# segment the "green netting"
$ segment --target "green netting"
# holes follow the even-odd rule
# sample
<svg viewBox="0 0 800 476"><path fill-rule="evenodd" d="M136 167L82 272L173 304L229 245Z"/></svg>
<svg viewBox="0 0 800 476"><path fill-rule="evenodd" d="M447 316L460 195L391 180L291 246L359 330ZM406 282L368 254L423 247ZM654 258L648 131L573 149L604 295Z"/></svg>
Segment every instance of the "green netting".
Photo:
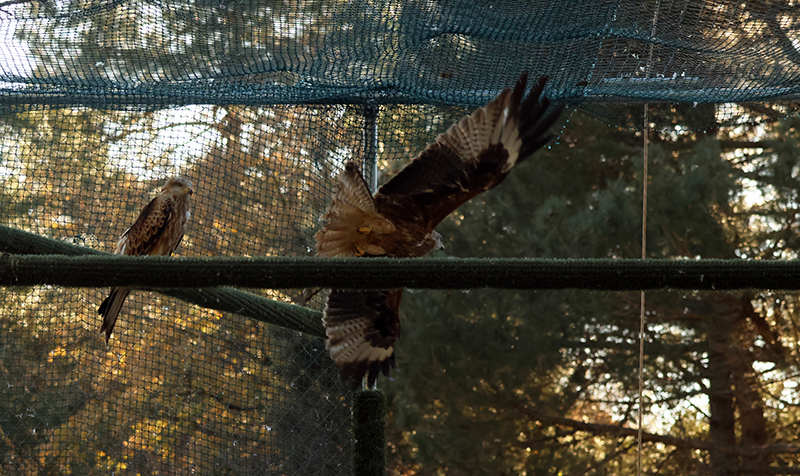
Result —
<svg viewBox="0 0 800 476"><path fill-rule="evenodd" d="M177 474L217 471L221 474L347 474L349 465L349 400L337 385L336 374L321 340L228 314L197 307L153 293L135 292L127 301L109 347L97 339L97 308L108 289L35 288L5 293L3 363L14 370L8 381L20 381L5 391L4 432L11 445L4 461L6 471L30 471L24 460L45 458L45 466L78 473ZM113 250L116 240L161 185L164 176L179 172L194 181L196 191L190 227L178 253L185 256L248 255L308 255L310 237L330 185L329 158L320 157L317 173L314 158L304 159L300 147L310 147L314 137L359 149L361 127L348 128L346 116L335 129L313 123L343 116L343 108L261 111L233 108L226 118L269 127L259 114L290 117L302 145L287 136L273 138L286 144L279 153L264 153L269 144L257 130L233 141L228 121L221 134L210 127L215 108L199 107L168 119L165 111L136 118L137 125L127 123L134 115L85 109L43 109L4 116L17 122L18 149L4 149L6 180L6 222L20 228L102 250ZM54 137L71 128L101 130L98 142ZM270 297L291 301L293 293L276 293ZM301 182L308 193L296 193Z"/></svg>
<svg viewBox="0 0 800 476"><path fill-rule="evenodd" d="M4 62L0 68L0 80L6 81L4 104L88 105L113 108L144 105L350 103L374 100L383 103L429 103L482 104L524 70L552 75L551 95L571 102L646 101L716 103L795 98L799 91L797 84L796 20L792 2L755 3L680 1L584 1L552 6L544 2L450 0L446 1L372 2L368 1L260 2L234 1L172 2L132 2L116 1L40 3L6 2L1 5Z"/></svg>
<svg viewBox="0 0 800 476"><path fill-rule="evenodd" d="M650 258L798 259L797 125L799 13L796 3L676 0L547 2L535 1L252 1L248 0L39 2L0 0L0 220L4 225L107 252L168 177L180 173L196 186L191 217L179 256L312 256L315 234L344 160L363 162L370 182L381 183L468 109L484 103L526 71L550 76L546 94L574 106L556 127L553 145L511 175L504 185L442 223L448 256L605 258L638 257L641 145L642 103L650 101L649 119L654 125ZM352 455L351 396L340 384L318 332L301 333L238 315L210 302L230 295L194 291L194 304L155 292L137 291L128 298L108 347L100 336L97 309L108 289L39 286L0 289L0 471L4 474L348 474L354 469L382 466ZM456 292L406 293L397 382L387 382L389 469L397 474L634 474L630 428L634 421L638 294ZM645 471L667 474L798 474L798 303L795 294L751 291L736 293L653 293L646 336L648 387ZM260 296L305 305L303 289L258 290ZM324 291L307 304L319 312Z"/></svg>

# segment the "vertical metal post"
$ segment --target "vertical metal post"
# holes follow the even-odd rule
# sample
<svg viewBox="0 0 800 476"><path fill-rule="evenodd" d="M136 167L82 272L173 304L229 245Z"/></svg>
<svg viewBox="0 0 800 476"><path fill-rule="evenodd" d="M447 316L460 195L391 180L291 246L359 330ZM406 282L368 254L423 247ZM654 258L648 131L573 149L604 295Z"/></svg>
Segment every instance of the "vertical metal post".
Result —
<svg viewBox="0 0 800 476"><path fill-rule="evenodd" d="M377 382L374 392L367 389L362 378L361 389L354 394L352 417L352 428L354 441L353 476L385 476L386 454L386 430L385 426L386 410L386 404L382 393L377 388ZM380 107L373 101L369 101L364 108L363 146L364 152L362 167L367 183L374 194L377 190L378 116Z"/></svg>
<svg viewBox="0 0 800 476"><path fill-rule="evenodd" d="M377 191L377 163L378 141L378 121L379 107L374 101L370 101L365 105L364 112L363 145L364 149L364 155L362 169L368 177L368 183L373 193Z"/></svg>
<svg viewBox="0 0 800 476"><path fill-rule="evenodd" d="M379 391L359 390L354 395L352 423L354 443L353 468L352 476L385 476L386 454L386 426L385 422L386 414L386 405L384 395Z"/></svg>

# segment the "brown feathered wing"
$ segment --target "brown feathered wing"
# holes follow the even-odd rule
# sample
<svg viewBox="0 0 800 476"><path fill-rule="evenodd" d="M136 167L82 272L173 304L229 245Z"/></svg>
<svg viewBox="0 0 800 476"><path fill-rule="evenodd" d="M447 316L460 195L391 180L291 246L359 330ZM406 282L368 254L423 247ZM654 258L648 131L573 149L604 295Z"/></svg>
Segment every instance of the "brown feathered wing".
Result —
<svg viewBox="0 0 800 476"><path fill-rule="evenodd" d="M343 257L368 255L385 255L385 250L369 241L371 234L388 234L395 231L395 226L378 212L371 192L356 165L351 162L346 164L344 171L340 174L338 188L333 200L322 219L328 222L315 236L318 255L328 257Z"/></svg>
<svg viewBox="0 0 800 476"><path fill-rule="evenodd" d="M442 220L461 205L475 196L494 187L503 181L512 168L529 157L552 138L549 129L563 110L563 106L554 107L548 112L550 101L541 95L548 78L542 76L523 101L528 78L526 73L518 81L513 90L506 89L496 98L463 118L443 133L405 168L375 193L378 211L385 207L403 207L408 215L415 215L428 231L432 231Z"/></svg>

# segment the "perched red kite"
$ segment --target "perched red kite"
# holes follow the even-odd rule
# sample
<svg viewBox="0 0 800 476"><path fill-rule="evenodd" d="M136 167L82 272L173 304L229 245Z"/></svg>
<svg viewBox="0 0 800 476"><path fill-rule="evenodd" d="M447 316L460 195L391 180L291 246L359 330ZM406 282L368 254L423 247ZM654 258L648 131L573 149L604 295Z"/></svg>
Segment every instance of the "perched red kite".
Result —
<svg viewBox="0 0 800 476"><path fill-rule="evenodd" d="M338 190L323 219L328 222L315 236L318 255L329 257L365 256L420 257L441 246L441 236L433 230L448 214L473 197L498 185L516 164L526 159L550 140L549 129L564 107L557 107L548 113L549 100L541 95L547 78L541 77L528 96L523 99L527 83L527 73L519 79L513 90L506 89L496 98L459 121L442 134L404 169L372 195L356 164L348 162L339 178ZM395 363L394 344L400 333L399 309L403 288L394 290L365 292L333 290L328 298L323 320L328 339L326 344L343 380L351 378L358 382L366 376L368 386L372 387L380 372L386 376Z"/></svg>
<svg viewBox="0 0 800 476"><path fill-rule="evenodd" d="M141 255L170 255L178 246L183 236L186 223L190 215L189 208L190 201L189 197L193 192L191 182L181 177L174 177L169 179L159 193L142 211L133 225L123 233L116 247L115 254L140 256ZM131 288L121 287L112 289L109 295L100 306L98 312L104 317L100 333L105 332L107 343L113 330L117 317L126 298L131 291Z"/></svg>

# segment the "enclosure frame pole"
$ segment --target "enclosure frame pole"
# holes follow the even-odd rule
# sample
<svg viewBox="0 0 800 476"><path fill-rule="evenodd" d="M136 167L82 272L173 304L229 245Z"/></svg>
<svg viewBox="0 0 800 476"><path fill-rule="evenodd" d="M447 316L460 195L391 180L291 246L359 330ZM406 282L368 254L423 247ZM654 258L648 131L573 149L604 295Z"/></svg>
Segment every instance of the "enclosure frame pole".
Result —
<svg viewBox="0 0 800 476"><path fill-rule="evenodd" d="M378 118L380 106L374 101L369 101L364 108L363 145L364 149L363 170L367 171L369 178L368 183L373 195L377 190L377 178L378 172L377 165L378 143Z"/></svg>
<svg viewBox="0 0 800 476"><path fill-rule="evenodd" d="M353 476L385 476L386 450L385 420L386 410L385 402L383 395L377 387L377 382L373 392L366 388L363 381L360 389L354 396L352 415L352 428L354 441L353 458ZM379 105L374 101L369 101L364 108L363 148L364 154L362 167L369 177L368 184L373 195L377 190L378 163L378 125Z"/></svg>

